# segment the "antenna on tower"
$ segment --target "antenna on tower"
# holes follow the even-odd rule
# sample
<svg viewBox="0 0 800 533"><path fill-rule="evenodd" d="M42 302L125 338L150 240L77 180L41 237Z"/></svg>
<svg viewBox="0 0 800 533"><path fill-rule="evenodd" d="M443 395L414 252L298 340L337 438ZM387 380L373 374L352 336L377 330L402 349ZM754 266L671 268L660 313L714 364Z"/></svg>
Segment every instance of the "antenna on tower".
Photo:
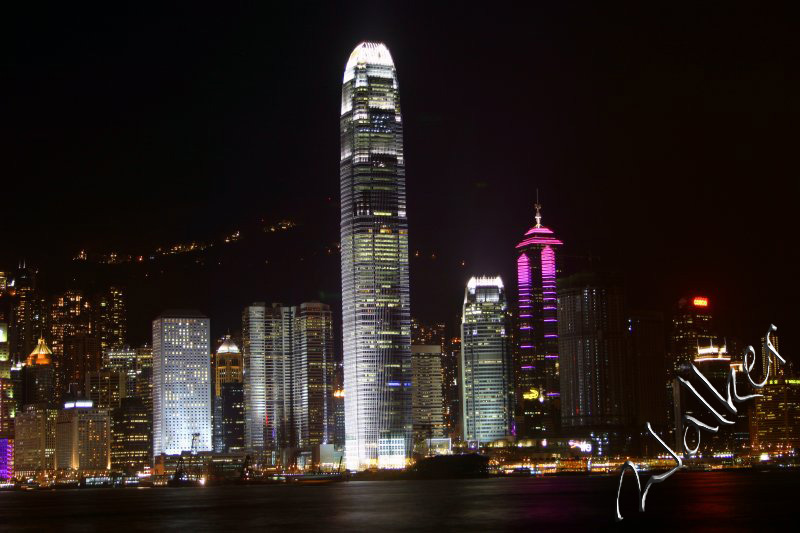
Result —
<svg viewBox="0 0 800 533"><path fill-rule="evenodd" d="M541 227L541 205L539 202L539 192L537 187L536 192L536 201L535 205L536 213L535 217L536 221L536 227L539 228Z"/></svg>

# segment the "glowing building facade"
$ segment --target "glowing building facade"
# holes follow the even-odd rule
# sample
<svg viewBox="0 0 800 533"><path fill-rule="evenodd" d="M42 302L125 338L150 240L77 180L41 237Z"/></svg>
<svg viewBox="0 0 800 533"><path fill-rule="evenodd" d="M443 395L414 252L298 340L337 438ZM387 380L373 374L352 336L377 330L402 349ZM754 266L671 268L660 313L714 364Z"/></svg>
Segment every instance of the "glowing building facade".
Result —
<svg viewBox="0 0 800 533"><path fill-rule="evenodd" d="M412 416L415 448L428 439L445 437L446 429L444 415L442 348L440 344L425 345L413 344L412 349Z"/></svg>
<svg viewBox="0 0 800 533"><path fill-rule="evenodd" d="M537 204L536 224L525 235L523 240L517 245L518 305L518 319L517 348L514 369L514 375L517 416L517 432L519 436L532 437L548 436L558 429L560 404L557 297L556 290L556 248L563 244L550 229L541 225L541 206Z"/></svg>
<svg viewBox="0 0 800 533"><path fill-rule="evenodd" d="M210 451L212 447L211 386L210 375L210 323L208 318L196 311L170 311L164 313L153 321L153 455L168 454L179 454L183 451Z"/></svg>
<svg viewBox="0 0 800 533"><path fill-rule="evenodd" d="M110 453L111 433L110 419L108 410L93 407L91 401L76 401L65 403L64 408L57 414L56 429L55 470L61 470L66 469L81 472L97 472L109 470L111 466L111 457Z"/></svg>
<svg viewBox="0 0 800 533"><path fill-rule="evenodd" d="M411 424L411 381L409 271L403 134L397 74L390 52L384 44L363 42L352 51L345 68L342 88L340 130L341 247L344 366L346 463L349 469L362 469L373 466L403 467L410 452Z"/></svg>
<svg viewBox="0 0 800 533"><path fill-rule="evenodd" d="M333 345L332 313L329 306L318 302L310 302L295 306L284 306L278 303L267 306L262 302L246 307L243 317L244 402L246 406L245 448L253 452L261 452L265 462L274 464L292 459L281 452L287 448L303 448L332 442L334 417L333 399L335 367Z"/></svg>
<svg viewBox="0 0 800 533"><path fill-rule="evenodd" d="M507 307L504 285L500 277L472 277L466 287L462 319L462 336L460 369L463 440L471 446L480 446L508 436L511 429L512 406L511 401L512 391L510 371L510 360Z"/></svg>

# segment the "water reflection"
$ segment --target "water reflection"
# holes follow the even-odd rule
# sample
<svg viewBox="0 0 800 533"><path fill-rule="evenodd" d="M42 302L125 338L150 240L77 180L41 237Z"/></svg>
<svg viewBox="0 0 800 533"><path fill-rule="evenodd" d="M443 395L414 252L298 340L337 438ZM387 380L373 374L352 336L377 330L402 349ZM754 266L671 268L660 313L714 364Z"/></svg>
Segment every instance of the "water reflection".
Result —
<svg viewBox="0 0 800 533"><path fill-rule="evenodd" d="M626 520L615 524L612 510L618 477L565 476L561 477L431 481L350 482L323 486L244 486L167 489L70 490L22 493L10 492L0 493L0 523L3 529L57 529L67 531L141 529L219 530L281 528L300 531L321 530L390 531L420 529L491 531L518 529L543 531L600 528L666 530L731 529L746 530L765 525L776 527L787 523L794 512L790 499L800 485L798 474L791 472L677 472L668 483L653 486L646 514L636 513L635 483L630 478L623 488L620 504Z"/></svg>

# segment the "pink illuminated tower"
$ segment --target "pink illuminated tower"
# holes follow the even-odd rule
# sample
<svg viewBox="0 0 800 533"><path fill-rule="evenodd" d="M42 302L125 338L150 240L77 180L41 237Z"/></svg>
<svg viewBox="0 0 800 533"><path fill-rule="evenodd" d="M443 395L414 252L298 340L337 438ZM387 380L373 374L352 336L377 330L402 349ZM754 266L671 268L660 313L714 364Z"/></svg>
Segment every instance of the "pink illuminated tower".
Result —
<svg viewBox="0 0 800 533"><path fill-rule="evenodd" d="M556 273L556 247L564 244L554 236L553 231L541 224L541 207L537 198L536 211L536 224L525 235L523 240L516 247L517 253L519 314L516 357L514 372L517 409L516 423L518 437L551 437L557 428L560 409L559 396Z"/></svg>

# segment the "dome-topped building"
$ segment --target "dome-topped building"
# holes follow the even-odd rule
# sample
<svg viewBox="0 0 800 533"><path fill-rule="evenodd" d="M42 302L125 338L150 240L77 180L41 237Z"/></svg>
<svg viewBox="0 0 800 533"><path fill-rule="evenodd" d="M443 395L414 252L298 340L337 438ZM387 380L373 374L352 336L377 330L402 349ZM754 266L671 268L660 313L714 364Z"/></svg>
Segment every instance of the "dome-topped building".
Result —
<svg viewBox="0 0 800 533"><path fill-rule="evenodd" d="M221 396L221 386L226 383L241 383L243 379L243 371L242 360L239 347L235 344L230 335L226 335L216 352L215 365L215 396Z"/></svg>
<svg viewBox="0 0 800 533"><path fill-rule="evenodd" d="M224 354L239 354L240 350L237 345L233 341L230 335L226 335L222 343L217 350L217 355Z"/></svg>

